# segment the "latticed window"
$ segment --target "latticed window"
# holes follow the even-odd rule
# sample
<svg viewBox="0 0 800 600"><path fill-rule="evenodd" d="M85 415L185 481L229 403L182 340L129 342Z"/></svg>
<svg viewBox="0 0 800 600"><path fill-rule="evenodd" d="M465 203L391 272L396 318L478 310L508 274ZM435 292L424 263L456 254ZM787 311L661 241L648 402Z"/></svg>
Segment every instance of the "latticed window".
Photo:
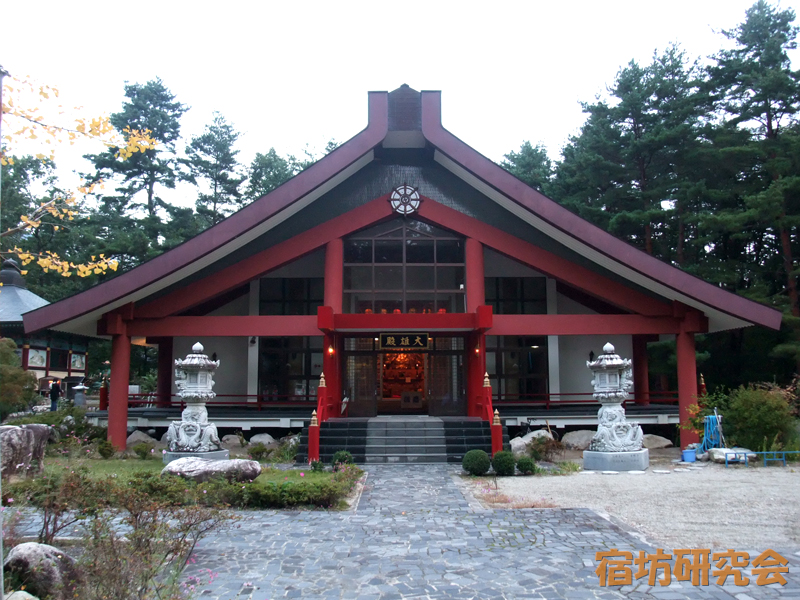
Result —
<svg viewBox="0 0 800 600"><path fill-rule="evenodd" d="M355 234L346 239L344 245L344 312L368 314L415 313L442 313L465 312L464 278L465 274L464 239L437 227L412 219L396 219Z"/></svg>

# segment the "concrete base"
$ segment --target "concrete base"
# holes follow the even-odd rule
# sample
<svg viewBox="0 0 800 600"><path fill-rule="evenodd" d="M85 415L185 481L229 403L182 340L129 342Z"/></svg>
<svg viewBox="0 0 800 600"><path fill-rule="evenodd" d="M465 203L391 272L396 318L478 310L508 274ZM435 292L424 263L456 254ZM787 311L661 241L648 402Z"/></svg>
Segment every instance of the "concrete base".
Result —
<svg viewBox="0 0 800 600"><path fill-rule="evenodd" d="M643 450L630 452L602 452L586 450L583 454L583 467L584 471L642 471L648 468L649 464L649 453L648 449L641 449Z"/></svg>
<svg viewBox="0 0 800 600"><path fill-rule="evenodd" d="M223 450L204 452L177 452L167 451L163 455L163 463L168 464L173 461L178 459L187 457L202 458L213 460L227 460L230 458L230 454L229 450L223 449Z"/></svg>

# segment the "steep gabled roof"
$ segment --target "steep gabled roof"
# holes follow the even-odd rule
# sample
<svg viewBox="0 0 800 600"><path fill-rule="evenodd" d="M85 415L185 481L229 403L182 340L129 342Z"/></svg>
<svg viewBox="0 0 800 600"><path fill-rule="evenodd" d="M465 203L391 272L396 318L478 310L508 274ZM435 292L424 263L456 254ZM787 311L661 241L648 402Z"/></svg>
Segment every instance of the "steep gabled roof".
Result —
<svg viewBox="0 0 800 600"><path fill-rule="evenodd" d="M589 260L668 300L673 300L701 310L709 319L709 331L715 331L757 324L777 329L782 321L780 312L730 293L660 261L635 248L582 219L525 184L445 130L441 122L441 91L418 92L405 85L392 92L370 92L369 97L369 120L367 128L325 157L278 188L185 243L109 281L76 295L27 314L24 319L27 331L52 328L93 335L96 322L104 313L129 303L140 301L177 283L236 251L271 230L373 161L378 148L429 148L436 162L520 219Z"/></svg>

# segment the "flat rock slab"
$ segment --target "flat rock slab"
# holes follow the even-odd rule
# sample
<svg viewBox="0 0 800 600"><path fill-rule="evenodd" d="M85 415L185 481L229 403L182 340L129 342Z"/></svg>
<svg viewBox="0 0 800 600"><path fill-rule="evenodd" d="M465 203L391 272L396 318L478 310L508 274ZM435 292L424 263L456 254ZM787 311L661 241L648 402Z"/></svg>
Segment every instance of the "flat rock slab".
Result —
<svg viewBox="0 0 800 600"><path fill-rule="evenodd" d="M198 458L217 461L224 460L228 460L230 457L230 451L227 449L221 449L221 450L206 452L188 452L172 451L166 450L163 454L163 462L167 465L174 461L184 458Z"/></svg>
<svg viewBox="0 0 800 600"><path fill-rule="evenodd" d="M161 475L172 474L199 482L204 482L217 477L221 477L229 481L246 481L253 480L261 474L261 466L257 461L237 459L229 460L211 460L200 458L182 458L171 462L162 470Z"/></svg>

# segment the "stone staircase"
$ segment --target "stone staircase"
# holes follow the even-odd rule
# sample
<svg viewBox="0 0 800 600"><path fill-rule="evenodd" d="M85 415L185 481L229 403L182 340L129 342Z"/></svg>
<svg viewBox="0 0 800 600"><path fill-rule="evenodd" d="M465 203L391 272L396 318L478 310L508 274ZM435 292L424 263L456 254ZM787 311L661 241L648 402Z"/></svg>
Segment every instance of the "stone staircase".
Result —
<svg viewBox="0 0 800 600"><path fill-rule="evenodd" d="M458 417L404 416L399 415L362 418L330 419L320 426L320 460L328 464L337 450L348 450L357 464L396 463L460 463L467 450L479 448L491 454L491 432L489 423L478 418ZM307 463L308 449L308 432L306 427L302 433L296 459L298 463ZM504 446L509 441L504 427Z"/></svg>

